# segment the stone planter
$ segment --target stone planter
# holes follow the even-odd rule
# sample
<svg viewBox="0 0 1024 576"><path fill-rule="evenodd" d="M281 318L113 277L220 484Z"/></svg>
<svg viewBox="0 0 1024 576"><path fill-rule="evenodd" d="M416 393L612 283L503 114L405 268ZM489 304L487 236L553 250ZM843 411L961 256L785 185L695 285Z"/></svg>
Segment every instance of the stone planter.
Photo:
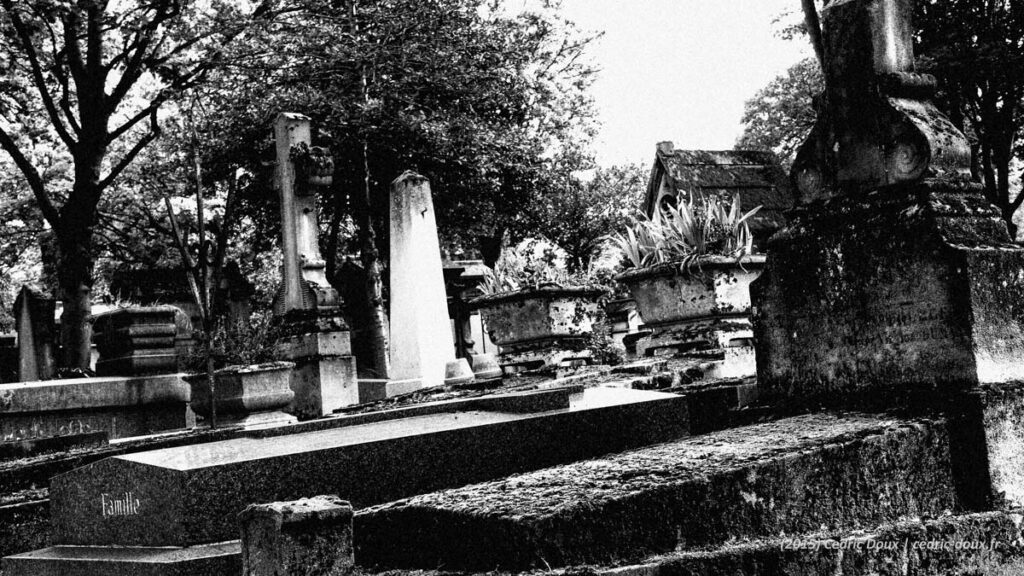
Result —
<svg viewBox="0 0 1024 576"><path fill-rule="evenodd" d="M502 349L498 360L504 368L512 370L556 366L575 361L590 361L586 345L599 311L598 299L605 294L604 290L589 288L541 287L543 288L482 296L470 301L470 305L480 310L484 325L492 341Z"/></svg>
<svg viewBox="0 0 1024 576"><path fill-rule="evenodd" d="M726 349L750 346L752 338L750 319L750 284L760 273L766 261L763 255L746 256L739 264L734 257L708 256L699 259L689 270L681 271L678 263L668 263L646 268L629 270L615 278L627 286L635 300L640 314L651 335L637 342L637 353L642 356L710 349Z"/></svg>
<svg viewBox="0 0 1024 576"><path fill-rule="evenodd" d="M295 423L297 419L283 411L295 396L290 386L291 372L294 366L292 362L274 362L265 364L242 366L231 366L218 370L214 374L218 426L238 426L251 427ZM186 378L192 387L192 410L209 421L211 414L211 402L205 374L191 374Z"/></svg>

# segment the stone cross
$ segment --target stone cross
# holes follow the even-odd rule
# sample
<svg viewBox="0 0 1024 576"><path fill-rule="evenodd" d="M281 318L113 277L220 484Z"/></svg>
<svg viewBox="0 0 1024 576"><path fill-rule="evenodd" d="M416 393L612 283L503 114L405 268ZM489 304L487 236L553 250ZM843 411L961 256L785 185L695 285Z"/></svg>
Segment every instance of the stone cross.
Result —
<svg viewBox="0 0 1024 576"><path fill-rule="evenodd" d="M18 334L18 348L19 352L18 379L22 382L52 379L54 372L54 324L55 300L25 285L19 293L16 299L13 310Z"/></svg>
<svg viewBox="0 0 1024 576"><path fill-rule="evenodd" d="M310 119L304 115L292 113L281 113L274 122L276 146L276 166L275 183L280 196L283 263L282 268L282 286L275 302L275 310L280 316L292 310L310 310L335 307L339 304L337 293L329 284L325 276L326 265L320 253L318 241L318 218L317 199L310 184L302 179L295 159L303 150L308 151L311 143Z"/></svg>
<svg viewBox="0 0 1024 576"><path fill-rule="evenodd" d="M320 253L318 242L318 213L312 179L324 176L310 169L311 143L310 118L296 113L280 113L274 124L277 163L276 184L280 193L283 262L281 288L275 300L275 314L283 320L281 336L276 345L278 359L294 362L290 384L294 397L288 411L300 418L321 417L340 407L358 403L359 397L355 360L351 353L350 333L340 314L338 292L327 282L325 262Z"/></svg>
<svg viewBox="0 0 1024 576"><path fill-rule="evenodd" d="M390 347L391 377L400 380L422 378L424 387L441 385L458 371L472 379L472 373L465 359L456 360L453 334L448 310L436 221L429 183L425 177L412 172L406 172L391 183L390 212Z"/></svg>
<svg viewBox="0 0 1024 576"><path fill-rule="evenodd" d="M793 175L803 199L808 200L847 191L921 180L926 177L967 177L970 173L970 149L965 137L930 101L937 85L935 77L915 72L911 18L914 4L906 0L838 0L828 4L822 11L826 90L819 105L819 118L811 137L801 148L793 168Z"/></svg>

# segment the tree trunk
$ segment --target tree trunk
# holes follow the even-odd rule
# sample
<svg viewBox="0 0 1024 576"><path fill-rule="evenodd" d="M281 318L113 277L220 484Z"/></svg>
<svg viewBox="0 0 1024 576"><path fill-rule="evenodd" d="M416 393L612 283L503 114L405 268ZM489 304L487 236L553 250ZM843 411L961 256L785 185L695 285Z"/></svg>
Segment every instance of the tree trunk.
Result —
<svg viewBox="0 0 1024 576"><path fill-rule="evenodd" d="M76 224L69 225L72 220L65 219L65 225L59 247L57 276L58 276L59 297L63 304L63 311L61 317L61 339L62 351L60 359L60 368L68 370L89 370L91 362L91 291L93 284L93 260L91 252L92 238L91 228Z"/></svg>
<svg viewBox="0 0 1024 576"><path fill-rule="evenodd" d="M372 231L368 234L364 234L364 243L362 249L362 262L365 272L365 286L366 297L370 310L370 320L367 333L372 351L373 370L382 378L390 377L388 319L384 305L382 280L378 252L372 230L372 218L367 216L364 227Z"/></svg>
<svg viewBox="0 0 1024 576"><path fill-rule="evenodd" d="M389 322L387 312L384 305L383 286L373 215L368 152L368 146L364 140L362 153L363 167L363 182L362 207L364 211L361 228L361 260L365 274L364 288L366 301L369 307L370 319L366 335L369 340L369 346L371 350L372 368L379 378L390 378L389 345Z"/></svg>
<svg viewBox="0 0 1024 576"><path fill-rule="evenodd" d="M63 308L61 319L61 342L62 350L59 368L66 370L89 370L91 363L91 292L94 281L93 229L96 222L96 210L102 190L100 186L100 173L105 154L106 123L92 120L83 129L83 136L75 153L75 183L60 214L60 226L56 231L58 246L58 285Z"/></svg>

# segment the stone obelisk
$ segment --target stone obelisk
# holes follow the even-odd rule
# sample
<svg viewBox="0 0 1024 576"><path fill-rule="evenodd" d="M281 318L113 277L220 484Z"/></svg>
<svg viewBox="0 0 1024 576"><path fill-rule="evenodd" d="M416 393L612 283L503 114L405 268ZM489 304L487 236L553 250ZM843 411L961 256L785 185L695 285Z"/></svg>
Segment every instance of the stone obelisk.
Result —
<svg viewBox="0 0 1024 576"><path fill-rule="evenodd" d="M456 359L453 331L449 316L436 221L429 183L425 177L406 171L392 183L390 203L390 320L391 328L390 351L391 377L400 380L421 378L425 387L464 383L473 380L473 373L465 359Z"/></svg>

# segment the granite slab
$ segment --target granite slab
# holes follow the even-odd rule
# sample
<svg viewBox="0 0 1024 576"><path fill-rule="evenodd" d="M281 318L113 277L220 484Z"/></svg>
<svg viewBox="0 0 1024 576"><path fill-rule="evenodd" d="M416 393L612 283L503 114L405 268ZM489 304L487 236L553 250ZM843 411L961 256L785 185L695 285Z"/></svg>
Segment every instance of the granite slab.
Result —
<svg viewBox="0 0 1024 576"><path fill-rule="evenodd" d="M82 545L180 546L237 538L237 514L250 504L337 493L357 508L426 492L586 458L685 436L688 428L685 398L677 395L621 389L589 389L571 396L569 407L534 413L483 411L439 413L284 436L238 439L131 454L106 459L53 478L50 495L57 544Z"/></svg>

